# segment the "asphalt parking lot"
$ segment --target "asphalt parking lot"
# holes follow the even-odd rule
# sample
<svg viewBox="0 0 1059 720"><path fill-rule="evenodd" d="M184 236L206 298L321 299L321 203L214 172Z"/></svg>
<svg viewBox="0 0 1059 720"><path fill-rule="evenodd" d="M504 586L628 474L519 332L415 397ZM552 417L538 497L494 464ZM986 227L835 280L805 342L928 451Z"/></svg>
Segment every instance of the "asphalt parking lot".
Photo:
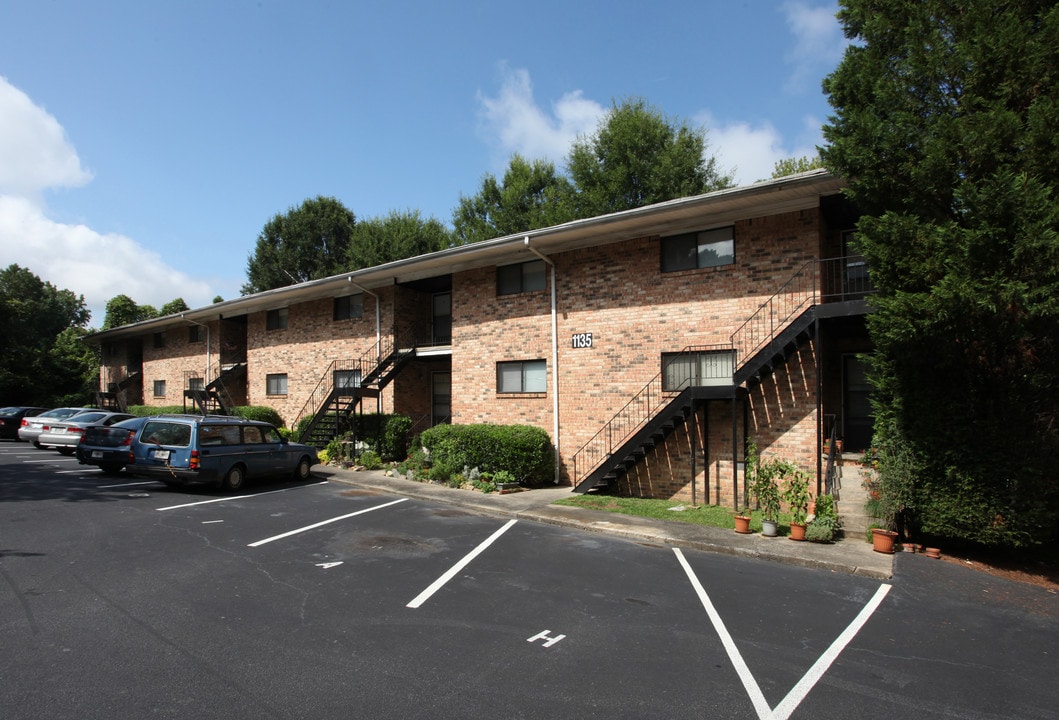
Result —
<svg viewBox="0 0 1059 720"><path fill-rule="evenodd" d="M633 537L530 519L528 510L506 515L379 489L350 479L256 486L239 496L177 491L123 476L111 478L55 455L8 443L0 445L0 607L6 648L0 663L0 702L7 717L483 717L848 717L882 713L898 717L1048 717L1057 699L1054 682L1057 618L1019 603L982 602L983 590L1019 595L1019 587L974 584L924 557L897 558L893 580L696 549L649 536Z"/></svg>

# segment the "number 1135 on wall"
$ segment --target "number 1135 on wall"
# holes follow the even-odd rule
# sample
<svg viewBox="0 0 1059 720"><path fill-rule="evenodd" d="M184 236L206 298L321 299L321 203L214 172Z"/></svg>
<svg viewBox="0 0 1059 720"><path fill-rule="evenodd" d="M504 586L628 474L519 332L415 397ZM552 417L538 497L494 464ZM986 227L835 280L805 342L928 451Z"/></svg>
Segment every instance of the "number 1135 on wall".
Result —
<svg viewBox="0 0 1059 720"><path fill-rule="evenodd" d="M593 334L590 332L586 333L574 333L572 336L571 347L574 349L581 349L593 347Z"/></svg>

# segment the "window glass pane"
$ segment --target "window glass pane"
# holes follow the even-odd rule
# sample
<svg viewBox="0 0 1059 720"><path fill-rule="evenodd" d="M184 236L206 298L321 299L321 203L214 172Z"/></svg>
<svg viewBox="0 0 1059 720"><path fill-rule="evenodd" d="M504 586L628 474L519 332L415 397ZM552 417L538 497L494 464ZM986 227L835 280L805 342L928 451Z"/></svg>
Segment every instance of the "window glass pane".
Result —
<svg viewBox="0 0 1059 720"><path fill-rule="evenodd" d="M691 385L694 378L695 366L695 357L688 355L675 355L667 357L663 356L664 376L664 390L681 390Z"/></svg>
<svg viewBox="0 0 1059 720"><path fill-rule="evenodd" d="M287 374L274 374L266 376L266 393L270 395L283 395L287 394Z"/></svg>
<svg viewBox="0 0 1059 720"><path fill-rule="evenodd" d="M734 240L732 227L726 227L702 232L698 234L698 267L702 268L733 264L735 260L734 255Z"/></svg>
<svg viewBox="0 0 1059 720"><path fill-rule="evenodd" d="M522 279L523 285L522 290L525 292L543 290L546 286L546 268L545 263L541 260L528 262L522 265L523 269Z"/></svg>
<svg viewBox="0 0 1059 720"><path fill-rule="evenodd" d="M524 384L523 391L540 393L547 391L547 374L545 361L535 361L523 363Z"/></svg>
<svg viewBox="0 0 1059 720"><path fill-rule="evenodd" d="M257 426L248 426L243 428L243 435L244 443L251 444L259 444L263 443L263 439L260 428Z"/></svg>
<svg viewBox="0 0 1059 720"><path fill-rule="evenodd" d="M522 363L500 363L498 370L498 391L503 393L518 392L522 391Z"/></svg>
<svg viewBox="0 0 1059 720"><path fill-rule="evenodd" d="M662 272L670 272L696 268L696 237L693 233L663 238L661 243L662 255Z"/></svg>
<svg viewBox="0 0 1059 720"><path fill-rule="evenodd" d="M336 388L351 388L360 387L361 381L361 371L359 370L343 370L335 371L335 375L334 379Z"/></svg>
<svg viewBox="0 0 1059 720"><path fill-rule="evenodd" d="M497 295L513 294L521 291L521 265L506 265L497 268Z"/></svg>
<svg viewBox="0 0 1059 720"><path fill-rule="evenodd" d="M697 384L706 386L711 385L728 385L732 384L734 371L733 362L734 354L728 351L703 353L700 357L700 376Z"/></svg>

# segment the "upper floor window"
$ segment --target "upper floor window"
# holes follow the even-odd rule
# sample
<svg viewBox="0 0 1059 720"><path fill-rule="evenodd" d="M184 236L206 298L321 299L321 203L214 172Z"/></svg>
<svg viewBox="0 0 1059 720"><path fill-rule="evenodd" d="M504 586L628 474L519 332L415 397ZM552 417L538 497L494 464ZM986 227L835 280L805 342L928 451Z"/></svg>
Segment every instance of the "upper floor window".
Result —
<svg viewBox="0 0 1059 720"><path fill-rule="evenodd" d="M690 387L728 385L733 384L734 364L734 352L728 349L714 351L667 353L662 354L663 378L663 391L678 391Z"/></svg>
<svg viewBox="0 0 1059 720"><path fill-rule="evenodd" d="M286 395L288 391L287 388L287 374L266 374L266 395Z"/></svg>
<svg viewBox="0 0 1059 720"><path fill-rule="evenodd" d="M728 265L735 263L734 242L734 226L665 237L661 241L661 272L670 272Z"/></svg>
<svg viewBox="0 0 1059 720"><path fill-rule="evenodd" d="M266 330L286 329L288 325L288 308L280 308L267 311L266 322Z"/></svg>
<svg viewBox="0 0 1059 720"><path fill-rule="evenodd" d="M165 346L165 332L154 332L153 339L153 347L157 349L164 348Z"/></svg>
<svg viewBox="0 0 1059 720"><path fill-rule="evenodd" d="M363 294L358 293L352 295L335 298L333 306L333 317L334 321L359 318L363 316Z"/></svg>
<svg viewBox="0 0 1059 720"><path fill-rule="evenodd" d="M196 343L203 342L205 338L204 327L197 325L189 325L188 343Z"/></svg>
<svg viewBox="0 0 1059 720"><path fill-rule="evenodd" d="M546 279L545 264L543 260L535 260L527 262L501 266L497 266L497 294L502 295L544 290L546 286Z"/></svg>
<svg viewBox="0 0 1059 720"><path fill-rule="evenodd" d="M531 361L503 362L497 363L497 393L542 393L547 391L547 369L545 360L533 360Z"/></svg>

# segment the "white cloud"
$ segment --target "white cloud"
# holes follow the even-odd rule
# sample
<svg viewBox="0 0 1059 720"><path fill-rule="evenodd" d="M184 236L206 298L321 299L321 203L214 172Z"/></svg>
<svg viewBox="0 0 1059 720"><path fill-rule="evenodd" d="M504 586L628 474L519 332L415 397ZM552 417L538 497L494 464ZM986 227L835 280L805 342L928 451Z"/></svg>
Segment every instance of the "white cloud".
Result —
<svg viewBox="0 0 1059 720"><path fill-rule="evenodd" d="M0 267L17 264L58 287L83 296L92 313L91 326L102 326L106 301L122 293L141 303L159 306L180 296L192 307L210 303L214 295L207 284L174 270L155 252L122 235L100 232L86 226L60 223L49 218L40 195L49 188L84 185L92 175L81 167L80 160L58 121L0 75Z"/></svg>
<svg viewBox="0 0 1059 720"><path fill-rule="evenodd" d="M776 162L787 158L817 155L816 143L821 143L820 123L811 118L806 118L805 124L809 141L795 146L788 145L777 129L770 122L754 126L746 122L734 122L720 125L709 113L703 113L697 120L708 128L708 152L716 155L719 167L723 172L734 168L736 185L743 185L770 178Z"/></svg>
<svg viewBox="0 0 1059 720"><path fill-rule="evenodd" d="M792 1L783 3L782 10L795 41L793 47L786 57L791 66L792 72L786 84L787 92L804 92L838 64L848 43L836 16L837 5L812 6L805 2ZM819 90L816 85L811 90Z"/></svg>
<svg viewBox="0 0 1059 720"><path fill-rule="evenodd" d="M518 153L530 160L545 159L561 166L574 140L580 135L593 132L608 108L592 100L585 99L580 91L568 92L552 105L550 115L535 103L529 72L523 69L513 70L502 64L500 68L502 77L500 91L496 97L488 97L479 92L480 116L479 133L493 146L496 153L495 164L505 165L512 154Z"/></svg>

